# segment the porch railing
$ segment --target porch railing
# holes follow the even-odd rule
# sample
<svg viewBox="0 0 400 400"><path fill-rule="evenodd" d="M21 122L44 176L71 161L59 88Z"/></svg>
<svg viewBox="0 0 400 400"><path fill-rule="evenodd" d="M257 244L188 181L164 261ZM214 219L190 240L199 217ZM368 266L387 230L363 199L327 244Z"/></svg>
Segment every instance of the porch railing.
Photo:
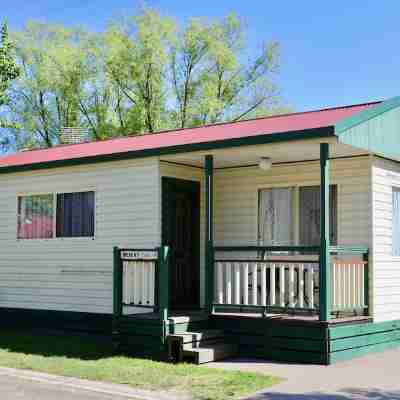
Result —
<svg viewBox="0 0 400 400"><path fill-rule="evenodd" d="M214 307L247 309L254 308L260 308L266 313L307 311L316 313L319 309L319 291L320 285L319 266L319 247L257 247L215 247L214 271L215 275L215 298ZM368 263L365 256L367 249L344 247L331 247L331 303L333 312L365 312L368 305L368 298L366 285L368 281Z"/></svg>
<svg viewBox="0 0 400 400"><path fill-rule="evenodd" d="M138 312L149 312L160 311L160 319L165 320L167 315L168 301L168 285L160 285L159 282L168 282L168 248L164 247L148 249L128 248L122 248L114 247L114 316L118 317L123 315L125 310L131 309L133 313Z"/></svg>

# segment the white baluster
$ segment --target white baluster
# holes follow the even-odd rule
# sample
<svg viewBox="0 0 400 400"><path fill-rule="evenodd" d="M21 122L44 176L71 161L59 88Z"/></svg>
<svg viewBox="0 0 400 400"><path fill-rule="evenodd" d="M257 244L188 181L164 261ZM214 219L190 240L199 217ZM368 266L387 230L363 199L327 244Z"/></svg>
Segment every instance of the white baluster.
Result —
<svg viewBox="0 0 400 400"><path fill-rule="evenodd" d="M342 308L344 308L344 310L347 306L347 295L346 291L347 291L345 271L346 271L346 264L344 263L340 263L340 268L342 287Z"/></svg>
<svg viewBox="0 0 400 400"><path fill-rule="evenodd" d="M275 264L271 264L270 267L270 305L275 305L276 301L275 291L276 287L275 278Z"/></svg>
<svg viewBox="0 0 400 400"><path fill-rule="evenodd" d="M231 263L227 262L226 265L226 295L225 293L226 303L228 304L232 304L232 278L231 267Z"/></svg>
<svg viewBox="0 0 400 400"><path fill-rule="evenodd" d="M235 284L235 288L234 303L236 304L240 304L240 263L235 263L234 270L235 279L234 277Z"/></svg>
<svg viewBox="0 0 400 400"><path fill-rule="evenodd" d="M290 307L294 307L294 266L295 265L291 264L289 266L289 305Z"/></svg>
<svg viewBox="0 0 400 400"><path fill-rule="evenodd" d="M223 304L224 303L223 286L223 275L224 263L220 262L218 262L217 265L217 300L219 304Z"/></svg>
<svg viewBox="0 0 400 400"><path fill-rule="evenodd" d="M258 286L257 279L257 263L253 263L252 268L252 303L253 305L257 305L257 288L258 290L257 284Z"/></svg>
<svg viewBox="0 0 400 400"><path fill-rule="evenodd" d="M365 301L365 291L364 287L365 271L366 265L363 264L360 269L361 270L360 277L360 304L364 306L364 307L366 306Z"/></svg>
<svg viewBox="0 0 400 400"><path fill-rule="evenodd" d="M307 271L307 287L308 307L310 308L314 308L314 268L313 264L308 264Z"/></svg>
<svg viewBox="0 0 400 400"><path fill-rule="evenodd" d="M147 287L148 283L148 262L143 261L143 268L142 283L143 287L142 292L142 303L143 305L147 305L148 303L148 299L147 295L148 289Z"/></svg>
<svg viewBox="0 0 400 400"><path fill-rule="evenodd" d="M267 304L267 286L266 273L266 269L267 267L265 263L261 263L263 264L260 264L261 268L261 304L262 306L266 306Z"/></svg>
<svg viewBox="0 0 400 400"><path fill-rule="evenodd" d="M248 280L249 268L249 264L247 263L245 263L243 269L243 303L244 305L248 305L249 302L248 299L249 285Z"/></svg>
<svg viewBox="0 0 400 400"><path fill-rule="evenodd" d="M336 308L337 298L337 283L336 278L337 280L336 273L336 264L335 261L332 265L331 287L332 301L331 299L332 304L332 308L335 309Z"/></svg>
<svg viewBox="0 0 400 400"><path fill-rule="evenodd" d="M357 288L356 271L357 264L353 263L352 266L352 280L353 284L352 299L352 306L353 308L357 307Z"/></svg>
<svg viewBox="0 0 400 400"><path fill-rule="evenodd" d="M279 264L279 270L280 284L279 282L280 290L280 305L281 307L285 307L285 265L283 264Z"/></svg>
<svg viewBox="0 0 400 400"><path fill-rule="evenodd" d="M300 264L298 267L299 291L298 295L299 299L298 298L299 307L302 308L304 307L304 264Z"/></svg>
<svg viewBox="0 0 400 400"><path fill-rule="evenodd" d="M137 262L132 262L131 269L132 267L133 273L133 279L134 293L133 291L134 297L133 295L134 300L133 303L135 304L139 304L140 299L139 295L140 283L140 272L138 267L139 267Z"/></svg>
<svg viewBox="0 0 400 400"><path fill-rule="evenodd" d="M155 264L156 263L152 262L150 264L150 269L149 288L149 303L150 305L154 305L154 296L155 278Z"/></svg>

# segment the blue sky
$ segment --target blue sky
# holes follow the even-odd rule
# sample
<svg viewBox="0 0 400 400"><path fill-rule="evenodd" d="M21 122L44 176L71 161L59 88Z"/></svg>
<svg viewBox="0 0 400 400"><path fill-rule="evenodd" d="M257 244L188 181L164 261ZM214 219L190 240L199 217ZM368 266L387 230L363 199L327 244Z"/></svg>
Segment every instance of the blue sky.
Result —
<svg viewBox="0 0 400 400"><path fill-rule="evenodd" d="M349 1L340 0L330 1L305 0L301 1L285 0L276 1L258 0L148 0L145 4L158 8L165 14L174 16L183 22L191 16L220 17L233 10L245 19L248 25L248 41L254 51L263 40L278 40L281 44L281 69L279 80L283 101L297 110L301 110L361 102L400 95L399 83L400 59L399 45L400 41L400 2L396 0L374 1L367 0ZM83 26L96 30L102 30L111 18L133 13L142 2L131 0L37 0L33 1L21 0L1 1L1 17L6 17L12 29L19 28L29 19Z"/></svg>

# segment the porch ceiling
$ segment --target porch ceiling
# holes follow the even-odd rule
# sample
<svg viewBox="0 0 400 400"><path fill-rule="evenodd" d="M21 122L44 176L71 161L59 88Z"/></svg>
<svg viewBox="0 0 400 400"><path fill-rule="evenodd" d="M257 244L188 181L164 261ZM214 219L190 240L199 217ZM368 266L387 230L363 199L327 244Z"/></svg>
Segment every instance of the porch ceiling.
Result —
<svg viewBox="0 0 400 400"><path fill-rule="evenodd" d="M161 161L165 161L178 163L200 167L204 167L204 155L209 154L214 154L214 164L215 168L220 168L253 165L258 164L261 157L267 157L271 158L274 164L278 163L297 162L313 160L319 160L320 154L320 142L327 142L331 144L330 149L330 158L358 156L367 154L366 150L361 150L346 144L339 144L335 138L321 140L307 140L245 146L219 149L203 152L193 152L183 153L160 157Z"/></svg>

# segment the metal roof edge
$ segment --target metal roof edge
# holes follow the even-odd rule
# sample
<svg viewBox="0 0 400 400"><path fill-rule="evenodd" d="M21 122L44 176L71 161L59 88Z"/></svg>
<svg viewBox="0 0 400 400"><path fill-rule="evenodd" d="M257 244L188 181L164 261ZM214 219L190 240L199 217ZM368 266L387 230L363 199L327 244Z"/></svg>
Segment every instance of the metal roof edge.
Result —
<svg viewBox="0 0 400 400"><path fill-rule="evenodd" d="M336 137L341 135L348 130L352 128L378 116L384 113L400 106L400 96L397 96L372 106L367 109L345 118L336 123L334 127Z"/></svg>
<svg viewBox="0 0 400 400"><path fill-rule="evenodd" d="M172 146L130 151L119 153L103 154L74 158L57 160L10 166L0 167L0 174L3 174L36 170L96 163L137 158L154 157L164 155L196 151L202 151L233 147L281 142L299 140L315 139L327 137L334 137L334 126L330 125L328 126L295 131L279 132L279 133L250 136L197 143L177 145Z"/></svg>

